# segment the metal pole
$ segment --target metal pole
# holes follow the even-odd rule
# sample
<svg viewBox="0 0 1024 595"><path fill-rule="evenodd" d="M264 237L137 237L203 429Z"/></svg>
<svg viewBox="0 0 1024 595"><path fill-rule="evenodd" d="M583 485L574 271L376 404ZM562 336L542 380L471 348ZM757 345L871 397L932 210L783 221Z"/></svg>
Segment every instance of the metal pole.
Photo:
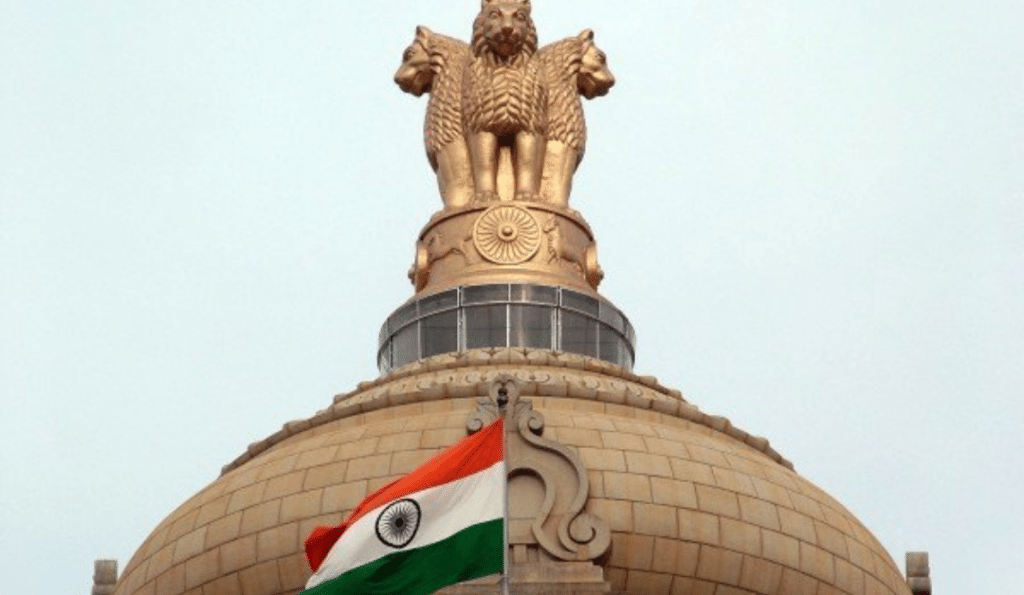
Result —
<svg viewBox="0 0 1024 595"><path fill-rule="evenodd" d="M502 424L502 437L503 443L502 448L505 486L504 503L504 538L503 563L502 588L503 595L509 595L509 497L508 474L508 446L506 426L507 418L505 414L507 410L502 412L503 417Z"/></svg>

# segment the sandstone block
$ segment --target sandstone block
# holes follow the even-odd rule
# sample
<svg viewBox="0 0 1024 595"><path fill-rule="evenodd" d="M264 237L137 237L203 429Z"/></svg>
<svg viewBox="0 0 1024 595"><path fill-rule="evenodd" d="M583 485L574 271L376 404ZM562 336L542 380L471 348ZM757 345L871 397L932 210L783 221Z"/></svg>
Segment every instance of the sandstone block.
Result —
<svg viewBox="0 0 1024 595"><path fill-rule="evenodd" d="M247 536L228 542L220 546L220 557L221 569L223 573L230 573L251 565L257 558L256 546L257 536L255 533Z"/></svg>
<svg viewBox="0 0 1024 595"><path fill-rule="evenodd" d="M245 569L238 573L242 595L277 595L281 590L280 577L276 560L270 560Z"/></svg>
<svg viewBox="0 0 1024 595"><path fill-rule="evenodd" d="M756 498L740 495L739 500L741 518L745 521L771 530L780 531L780 526L778 509L774 504Z"/></svg>
<svg viewBox="0 0 1024 595"><path fill-rule="evenodd" d="M642 571L629 570L627 580L627 590L631 593L667 593L671 587L673 575Z"/></svg>
<svg viewBox="0 0 1024 595"><path fill-rule="evenodd" d="M652 499L654 503L674 506L680 508L697 508L696 490L694 485L689 482L661 477L650 477Z"/></svg>
<svg viewBox="0 0 1024 595"><path fill-rule="evenodd" d="M783 567L770 561L757 557L745 556L741 573L740 587L758 593L776 593L782 577Z"/></svg>
<svg viewBox="0 0 1024 595"><path fill-rule="evenodd" d="M327 474L321 479L312 482L307 478L306 489L316 486L324 486L337 484L343 482L349 482L373 478L387 475L389 472L392 454L389 453L364 457L350 461L343 473L336 472ZM310 470L311 475L315 470Z"/></svg>
<svg viewBox="0 0 1024 595"><path fill-rule="evenodd" d="M260 532L257 539L257 561L270 560L295 551L300 541L297 522L279 526Z"/></svg>
<svg viewBox="0 0 1024 595"><path fill-rule="evenodd" d="M367 488L367 480L346 483L325 488L323 492L321 508L324 513L339 513L342 511L352 509L364 499L369 492Z"/></svg>
<svg viewBox="0 0 1024 595"><path fill-rule="evenodd" d="M180 538L175 544L173 559L173 563L177 564L200 553L203 549L207 527L202 527L193 531Z"/></svg>
<svg viewBox="0 0 1024 595"><path fill-rule="evenodd" d="M591 470L614 471L626 471L626 462L624 454L619 451L604 449L586 448L580 447L578 452L586 467Z"/></svg>
<svg viewBox="0 0 1024 595"><path fill-rule="evenodd" d="M633 504L634 530L638 533L656 536L674 538L678 533L676 511L675 507L636 502Z"/></svg>
<svg viewBox="0 0 1024 595"><path fill-rule="evenodd" d="M262 481L253 485L243 487L233 492L229 501L227 512L230 513L236 512L252 506L262 501L264 491L267 485L266 481Z"/></svg>
<svg viewBox="0 0 1024 595"><path fill-rule="evenodd" d="M185 562L185 589L194 589L202 585L207 582L211 581L219 576L219 550L216 549L205 552Z"/></svg>
<svg viewBox="0 0 1024 595"><path fill-rule="evenodd" d="M657 572L679 574L692 576L696 571L699 555L699 544L684 541L655 537L651 570Z"/></svg>
<svg viewBox="0 0 1024 595"><path fill-rule="evenodd" d="M721 543L720 535L719 516L693 510L679 509L677 513L679 528L679 538L686 541L717 545Z"/></svg>
<svg viewBox="0 0 1024 595"><path fill-rule="evenodd" d="M252 507L243 511L240 529L240 535L246 535L258 532L278 524L280 517L280 510L281 500L275 499Z"/></svg>
<svg viewBox="0 0 1024 595"><path fill-rule="evenodd" d="M700 509L706 511L724 516L735 518L740 518L740 512L738 499L736 494L730 491L697 484L696 489L698 502Z"/></svg>
<svg viewBox="0 0 1024 595"><path fill-rule="evenodd" d="M609 499L631 500L635 501L650 502L652 499L650 481L648 476L606 471L603 482L605 497Z"/></svg>
<svg viewBox="0 0 1024 595"><path fill-rule="evenodd" d="M781 532L801 540L812 544L817 543L817 539L814 526L814 522L811 518L797 512L781 507L777 509L780 522Z"/></svg>
<svg viewBox="0 0 1024 595"><path fill-rule="evenodd" d="M179 564L172 567L156 579L156 584L155 595L177 595L183 592L185 588L185 571L184 564Z"/></svg>
<svg viewBox="0 0 1024 595"><path fill-rule="evenodd" d="M305 470L299 470L276 476L267 480L267 485L264 494L264 499L278 498L296 493L302 490L306 472Z"/></svg>
<svg viewBox="0 0 1024 595"><path fill-rule="evenodd" d="M760 556L761 550L761 532L759 528L750 524L725 517L721 517L720 522L720 544L729 549L754 556Z"/></svg>
<svg viewBox="0 0 1024 595"><path fill-rule="evenodd" d="M662 455L654 455L646 453L628 451L624 453L625 455L627 469L632 473L656 476L669 477L673 476L672 469L670 464L668 458Z"/></svg>
<svg viewBox="0 0 1024 595"><path fill-rule="evenodd" d="M644 437L639 435L620 432L606 432L601 435L601 439L605 448L621 450L630 450L642 452L646 451L646 445L644 441Z"/></svg>
<svg viewBox="0 0 1024 595"><path fill-rule="evenodd" d="M633 531L634 527L631 502L626 501L591 498L587 503L585 510L590 513L593 514L606 521L612 531Z"/></svg>
<svg viewBox="0 0 1024 595"><path fill-rule="evenodd" d="M762 530L762 557L795 570L800 570L800 551L799 542L793 538L773 531Z"/></svg>
<svg viewBox="0 0 1024 595"><path fill-rule="evenodd" d="M701 579L729 585L739 585L743 556L736 552L705 544L701 546L696 576Z"/></svg>
<svg viewBox="0 0 1024 595"><path fill-rule="evenodd" d="M319 466L332 462L338 449L338 445L331 445L305 451L299 454L296 464L296 468L301 469Z"/></svg>
<svg viewBox="0 0 1024 595"><path fill-rule="evenodd" d="M835 580L834 557L828 552L815 546L802 542L800 545L800 568L801 572L815 577L827 583L833 583Z"/></svg>
<svg viewBox="0 0 1024 595"><path fill-rule="evenodd" d="M239 537L242 516L242 512L236 512L215 521L209 525L206 537L206 543L205 547L209 549L221 544Z"/></svg>
<svg viewBox="0 0 1024 595"><path fill-rule="evenodd" d="M647 535L641 535L622 533L614 533L609 563L613 566L635 570L650 570L653 562L653 553L654 537Z"/></svg>
<svg viewBox="0 0 1024 595"><path fill-rule="evenodd" d="M670 462L674 477L680 480L707 485L714 486L715 482L711 467L705 464L683 459L671 458Z"/></svg>
<svg viewBox="0 0 1024 595"><path fill-rule="evenodd" d="M318 516L321 512L324 489L316 489L295 494L284 498L281 502L280 522L285 523L311 517Z"/></svg>

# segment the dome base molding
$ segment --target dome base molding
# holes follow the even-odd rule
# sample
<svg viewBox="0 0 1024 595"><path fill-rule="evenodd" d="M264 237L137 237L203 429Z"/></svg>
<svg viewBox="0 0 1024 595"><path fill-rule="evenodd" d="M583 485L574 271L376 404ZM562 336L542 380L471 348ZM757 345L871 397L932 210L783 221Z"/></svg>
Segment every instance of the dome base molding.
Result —
<svg viewBox="0 0 1024 595"><path fill-rule="evenodd" d="M619 595L604 578L602 568L589 562L534 562L532 563L516 563L510 567L509 595ZM440 591L436 595L504 595L501 584L496 577L488 577L474 582L452 586Z"/></svg>

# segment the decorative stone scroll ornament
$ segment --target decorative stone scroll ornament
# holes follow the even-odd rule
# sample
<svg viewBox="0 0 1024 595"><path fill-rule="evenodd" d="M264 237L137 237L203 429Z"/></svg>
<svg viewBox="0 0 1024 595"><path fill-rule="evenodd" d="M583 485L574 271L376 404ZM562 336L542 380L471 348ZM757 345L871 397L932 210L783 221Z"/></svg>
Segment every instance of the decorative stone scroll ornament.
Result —
<svg viewBox="0 0 1024 595"><path fill-rule="evenodd" d="M469 44L418 26L413 42L404 52L402 62L394 78L402 90L415 96L430 93L423 134L428 161L436 173L438 186L446 211L502 199L541 202L567 210L572 178L585 152L586 130L581 98L591 99L606 94L615 81L590 29L540 48L529 0L482 0Z"/></svg>
<svg viewBox="0 0 1024 595"><path fill-rule="evenodd" d="M505 417L506 451L509 479L509 544L513 549L539 546L542 551L555 560L579 562L596 560L608 551L611 540L610 529L604 520L583 511L589 495L589 482L585 467L577 455L565 446L543 437L544 417L532 409L532 401L520 398L519 384L511 376L501 375L490 383L488 396L479 399L477 408L467 419L467 429L471 435L501 416Z"/></svg>

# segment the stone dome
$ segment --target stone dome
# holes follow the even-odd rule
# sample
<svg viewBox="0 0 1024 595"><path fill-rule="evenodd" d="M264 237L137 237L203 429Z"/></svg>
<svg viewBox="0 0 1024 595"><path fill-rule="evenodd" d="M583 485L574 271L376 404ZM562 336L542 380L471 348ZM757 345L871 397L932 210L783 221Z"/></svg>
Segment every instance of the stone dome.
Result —
<svg viewBox="0 0 1024 595"><path fill-rule="evenodd" d="M606 362L557 352L519 349L487 349L435 357L412 364L336 398L333 405L310 419L288 423L272 436L254 444L219 477L162 521L133 556L117 585L115 595L281 595L297 593L310 575L301 542L316 525L338 523L367 493L414 469L437 451L467 435L467 418L493 379L506 374L518 381L522 394L545 419L544 437L568 447L583 462L590 487L585 511L605 521L611 530L611 548L598 562L613 593L731 595L909 595L910 590L890 556L865 527L837 501L805 479L764 440L732 427L728 420L704 414L672 390Z"/></svg>

